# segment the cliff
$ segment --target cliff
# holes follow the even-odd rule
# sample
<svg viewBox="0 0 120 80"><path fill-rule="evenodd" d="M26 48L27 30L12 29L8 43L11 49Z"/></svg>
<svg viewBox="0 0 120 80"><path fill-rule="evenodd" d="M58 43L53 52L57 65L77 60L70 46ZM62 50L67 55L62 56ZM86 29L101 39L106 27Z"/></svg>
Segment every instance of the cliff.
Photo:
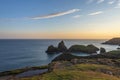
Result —
<svg viewBox="0 0 120 80"><path fill-rule="evenodd" d="M116 45L120 45L120 38L113 38L109 40L101 44L105 44Z"/></svg>

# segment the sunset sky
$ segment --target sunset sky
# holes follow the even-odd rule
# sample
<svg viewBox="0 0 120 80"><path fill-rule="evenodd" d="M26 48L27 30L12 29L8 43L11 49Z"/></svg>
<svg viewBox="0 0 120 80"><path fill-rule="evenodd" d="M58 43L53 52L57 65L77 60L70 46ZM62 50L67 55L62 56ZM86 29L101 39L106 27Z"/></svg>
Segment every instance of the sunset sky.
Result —
<svg viewBox="0 0 120 80"><path fill-rule="evenodd" d="M108 39L114 37L120 37L120 0L0 0L0 39Z"/></svg>

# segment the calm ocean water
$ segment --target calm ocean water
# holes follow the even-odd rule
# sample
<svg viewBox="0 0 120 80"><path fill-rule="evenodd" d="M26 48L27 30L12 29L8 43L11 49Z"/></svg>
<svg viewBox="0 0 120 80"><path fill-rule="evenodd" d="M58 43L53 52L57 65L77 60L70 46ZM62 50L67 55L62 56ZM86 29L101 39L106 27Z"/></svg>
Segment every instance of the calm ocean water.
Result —
<svg viewBox="0 0 120 80"><path fill-rule="evenodd" d="M53 44L55 46L59 45L57 44L62 40L9 40L5 39L7 40L0 40L0 72L3 71L11 70L14 69L21 68L29 66L35 66L44 65L50 63L52 59L53 59L57 56L59 55L57 54L49 54L49 55L45 53L46 50L49 45ZM114 50L119 46L111 45L102 45L101 43L105 41L106 40L64 40L65 43L68 48L72 45L77 44L84 44L82 45L92 44L96 45L98 47L103 47L108 51ZM84 56L84 54L80 54L78 55Z"/></svg>

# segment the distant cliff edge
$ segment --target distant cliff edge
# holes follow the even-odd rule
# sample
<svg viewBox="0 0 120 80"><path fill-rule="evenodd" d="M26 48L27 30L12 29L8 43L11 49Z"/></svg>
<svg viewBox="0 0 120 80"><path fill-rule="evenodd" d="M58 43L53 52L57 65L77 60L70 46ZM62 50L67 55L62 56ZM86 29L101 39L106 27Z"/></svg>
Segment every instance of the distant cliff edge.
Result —
<svg viewBox="0 0 120 80"><path fill-rule="evenodd" d="M105 44L116 45L120 45L120 37L118 38L113 38L101 44Z"/></svg>

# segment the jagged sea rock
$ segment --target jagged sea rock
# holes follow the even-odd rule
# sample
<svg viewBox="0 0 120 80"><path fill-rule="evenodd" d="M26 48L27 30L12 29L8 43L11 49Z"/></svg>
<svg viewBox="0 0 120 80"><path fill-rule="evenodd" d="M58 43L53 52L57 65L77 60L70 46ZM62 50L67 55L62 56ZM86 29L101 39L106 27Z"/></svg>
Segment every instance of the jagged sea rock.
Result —
<svg viewBox="0 0 120 80"><path fill-rule="evenodd" d="M64 52L67 51L67 47L65 46L64 41L62 41L58 44L58 48L60 52Z"/></svg>
<svg viewBox="0 0 120 80"><path fill-rule="evenodd" d="M120 45L120 38L113 38L109 40L101 44L105 44L114 45Z"/></svg>
<svg viewBox="0 0 120 80"><path fill-rule="evenodd" d="M50 45L47 50L46 52L49 53L54 53L59 51L58 48L57 48L52 45Z"/></svg>
<svg viewBox="0 0 120 80"><path fill-rule="evenodd" d="M106 53L106 52L105 48L100 47L102 48L100 48L100 53Z"/></svg>
<svg viewBox="0 0 120 80"><path fill-rule="evenodd" d="M55 53L62 52L66 52L67 51L67 47L65 45L63 41L61 41L58 45L58 47L54 47L53 45L50 45L47 50L46 53Z"/></svg>

